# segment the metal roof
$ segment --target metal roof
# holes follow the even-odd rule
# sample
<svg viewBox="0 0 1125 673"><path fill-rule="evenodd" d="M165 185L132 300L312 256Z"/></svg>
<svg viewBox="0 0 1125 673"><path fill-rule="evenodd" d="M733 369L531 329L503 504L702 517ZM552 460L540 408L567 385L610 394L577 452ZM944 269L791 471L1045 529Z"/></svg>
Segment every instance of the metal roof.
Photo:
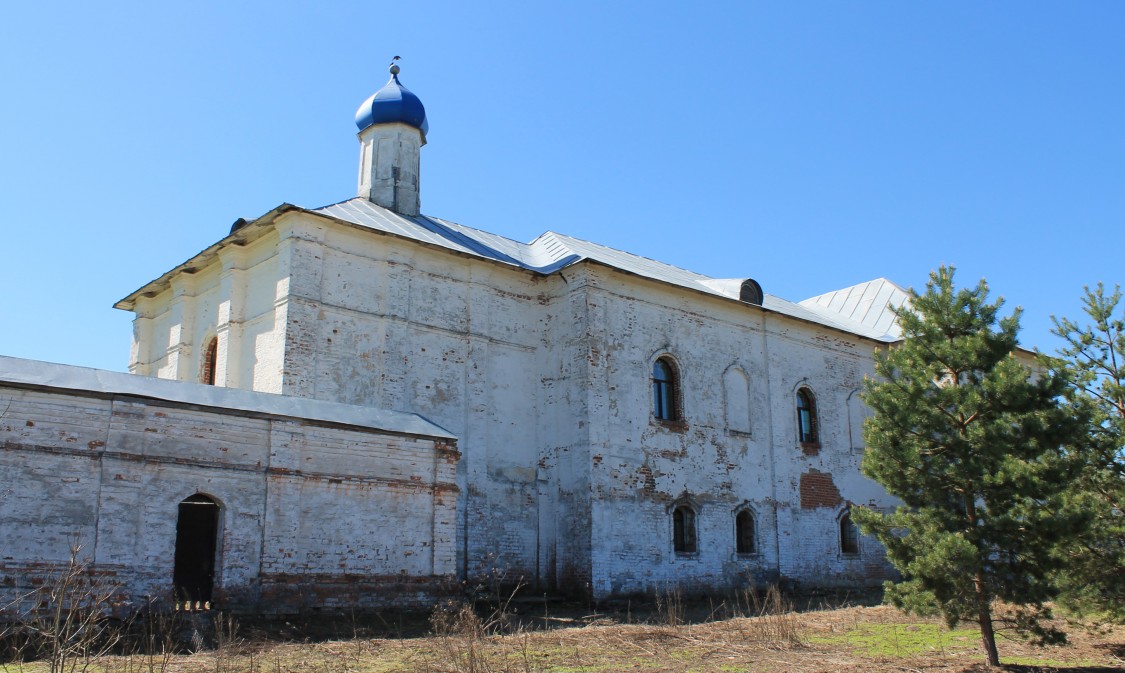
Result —
<svg viewBox="0 0 1125 673"><path fill-rule="evenodd" d="M469 254L502 262L541 273L548 274L579 260L577 256L564 254L556 255L545 246L528 245L491 233L423 215L408 217L382 207L361 196L311 211L368 228L390 233Z"/></svg>
<svg viewBox="0 0 1125 673"><path fill-rule="evenodd" d="M877 332L900 338L902 333L893 310L908 302L910 294L898 285L884 278L874 280L824 294L804 300L799 304L812 310L834 312Z"/></svg>
<svg viewBox="0 0 1125 673"><path fill-rule="evenodd" d="M80 391L106 395L126 395L229 410L235 410L354 426L391 432L450 440L457 439L454 435L416 414L339 403L150 377L4 356L0 356L0 382L31 387Z"/></svg>
<svg viewBox="0 0 1125 673"><path fill-rule="evenodd" d="M584 260L590 260L646 278L737 301L744 278L717 279L641 256L549 231L529 243L523 243L492 233L425 215L409 217L382 207L361 196L317 209L305 209L286 203L234 229L230 235L117 302L114 307L132 311L139 297L154 295L170 287L171 279L182 272L191 272L210 263L224 246L244 244L267 231L278 218L290 213L308 213L337 220L348 224L405 238L547 275ZM890 342L902 338L890 307L900 305L906 295L898 286L882 278L796 303L764 293L762 309L876 340Z"/></svg>
<svg viewBox="0 0 1125 673"><path fill-rule="evenodd" d="M362 196L310 211L361 226L421 241L545 274L551 273L583 260L592 260L636 275L711 294L738 300L743 279L716 279L641 256L549 231L526 244L491 233L428 216L407 217L377 205ZM798 303L794 303L773 295L765 294L762 308L775 312L878 340L893 341L900 337L889 305L899 305L906 292L883 278L856 287L872 286L875 291L867 295L859 294L864 310L840 311L839 302L817 300L843 293L850 294L855 288L848 288Z"/></svg>

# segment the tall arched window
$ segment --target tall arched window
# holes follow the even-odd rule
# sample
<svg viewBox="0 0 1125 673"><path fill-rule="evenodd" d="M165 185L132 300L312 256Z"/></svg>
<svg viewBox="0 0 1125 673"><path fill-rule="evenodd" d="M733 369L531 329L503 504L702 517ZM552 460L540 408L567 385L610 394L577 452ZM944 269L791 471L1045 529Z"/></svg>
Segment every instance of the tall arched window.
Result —
<svg viewBox="0 0 1125 673"><path fill-rule="evenodd" d="M854 555L859 553L859 547L858 530L856 526L852 521L850 517L850 511L845 511L841 516L839 520L839 528L840 550L842 554Z"/></svg>
<svg viewBox="0 0 1125 673"><path fill-rule="evenodd" d="M755 520L752 512L747 509L740 510L735 518L736 540L736 552L739 554L752 554L757 553Z"/></svg>
<svg viewBox="0 0 1125 673"><path fill-rule="evenodd" d="M214 385L216 372L218 338L213 336L208 342L204 352L201 374L201 383L209 385Z"/></svg>
<svg viewBox="0 0 1125 673"><path fill-rule="evenodd" d="M814 443L819 442L816 416L815 399L811 391L807 388L801 387L796 394L796 401L798 436L800 443Z"/></svg>
<svg viewBox="0 0 1125 673"><path fill-rule="evenodd" d="M695 512L689 505L683 504L675 507L673 511L673 545L675 553L697 553L696 520Z"/></svg>
<svg viewBox="0 0 1125 673"><path fill-rule="evenodd" d="M678 421L680 417L678 406L678 390L679 384L676 368L669 357L660 357L653 365L652 383L653 387L653 414L656 419L664 421Z"/></svg>

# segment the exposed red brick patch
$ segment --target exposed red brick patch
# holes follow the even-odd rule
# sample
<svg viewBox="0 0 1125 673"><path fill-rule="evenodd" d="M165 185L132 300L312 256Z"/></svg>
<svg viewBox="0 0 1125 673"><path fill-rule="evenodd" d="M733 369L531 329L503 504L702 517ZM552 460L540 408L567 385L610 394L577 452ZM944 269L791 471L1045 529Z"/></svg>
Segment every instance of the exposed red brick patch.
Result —
<svg viewBox="0 0 1125 673"><path fill-rule="evenodd" d="M209 385L215 385L215 380L217 357L217 337L212 337L205 348L200 382ZM163 414L157 413L158 416Z"/></svg>
<svg viewBox="0 0 1125 673"><path fill-rule="evenodd" d="M656 490L656 482L652 471L650 467L646 465L643 465L637 470L643 481L643 491L648 494L653 494Z"/></svg>
<svg viewBox="0 0 1125 673"><path fill-rule="evenodd" d="M799 488L801 509L813 509L823 507L835 508L843 502L842 496L835 485L831 474L822 472L812 469L801 475Z"/></svg>

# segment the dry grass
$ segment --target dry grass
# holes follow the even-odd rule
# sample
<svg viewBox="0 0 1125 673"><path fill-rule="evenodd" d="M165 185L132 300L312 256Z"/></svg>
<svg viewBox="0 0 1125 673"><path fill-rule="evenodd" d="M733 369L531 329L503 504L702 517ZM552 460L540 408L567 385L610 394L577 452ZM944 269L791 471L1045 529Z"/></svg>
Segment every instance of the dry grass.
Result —
<svg viewBox="0 0 1125 673"><path fill-rule="evenodd" d="M240 637L230 625L214 651L162 657L101 657L90 670L108 673L192 673L204 671L219 673L383 673L398 671L433 673L593 673L627 671L680 673L888 671L945 673L984 670L977 635L969 630L947 631L938 623L907 616L890 607L857 607L798 613L790 612L780 594L759 599L747 597L741 604L712 606L713 620L690 624L680 611L672 625L658 613L646 623L622 623L601 615L586 615L570 621L584 625L532 630L513 619L497 620L497 612L479 614L467 605L448 605L434 614L431 634L419 637L387 638L355 638L318 643L280 643ZM1037 648L1019 641L1001 641L1001 660L1018 664L1011 671L1120 671L1125 664L1125 629L1117 628L1095 634L1071 630L1072 644L1063 647ZM38 664L0 666L0 671L38 673L46 669ZM750 616L722 617L737 612Z"/></svg>

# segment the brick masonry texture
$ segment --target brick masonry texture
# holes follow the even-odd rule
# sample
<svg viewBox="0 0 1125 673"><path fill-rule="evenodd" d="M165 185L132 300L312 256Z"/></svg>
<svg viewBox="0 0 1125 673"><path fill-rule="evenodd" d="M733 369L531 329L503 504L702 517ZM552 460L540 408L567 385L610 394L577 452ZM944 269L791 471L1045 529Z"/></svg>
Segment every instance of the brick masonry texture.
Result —
<svg viewBox="0 0 1125 673"><path fill-rule="evenodd" d="M201 493L219 506L216 597L230 608L264 612L416 604L457 583L524 585L537 593L567 592L597 599L678 588L700 593L774 582L850 587L878 583L892 574L876 542L863 538L858 553L841 554L839 519L852 504L889 508L897 503L861 472L865 410L859 391L887 334L873 327L902 290L883 280L813 298L823 310L739 298L749 279L706 279L619 256L575 254L588 245L547 233L533 248L417 215L422 130L394 121L363 129L358 195L397 213L358 201L312 212L285 204L248 223L115 305L135 313L129 372L174 381L285 396L284 406L215 408L222 396L147 398L64 390L49 377L0 387L0 601L42 581L78 541L98 572L117 578L135 602L170 600L180 503ZM310 415L311 400L412 414L429 422L387 432L279 415ZM668 386L677 414L653 413L653 364L664 358L679 375ZM799 442L795 404L798 389L811 395L815 433ZM680 508L681 533L686 520L697 549L686 553L674 540L673 512ZM738 516L753 523L754 553L737 553ZM213 511L195 509L204 530Z"/></svg>
<svg viewBox="0 0 1125 673"><path fill-rule="evenodd" d="M367 607L427 601L453 584L456 573L456 472L460 454L447 442L353 427L118 396L83 395L80 391L0 386L0 605L5 605L66 564L72 544L82 545L82 558L121 587L121 594L132 607L171 601L178 504L192 494L205 494L220 504L215 601L235 611L286 612L325 606Z"/></svg>
<svg viewBox="0 0 1125 673"><path fill-rule="evenodd" d="M802 509L814 509L822 507L835 508L840 506L844 502L833 480L831 474L821 472L815 469L800 475L800 505Z"/></svg>
<svg viewBox="0 0 1125 673"><path fill-rule="evenodd" d="M297 213L285 216L271 234L213 269L199 269L178 300L174 288L145 302L141 343L135 344L133 371L163 375L169 342L197 353L210 331L243 337L219 339L218 370L231 372L220 384L417 413L456 435L463 455L456 472L456 573L469 582L520 578L542 591L563 591L600 597L655 591L672 585L703 591L781 580L821 586L877 583L890 574L877 544L866 539L858 558L839 555L837 517L847 502L888 506L893 502L859 471L863 409L857 391L872 368L874 343L717 297L697 294L585 262L548 277ZM681 421L662 424L651 417L651 363L664 354L680 369ZM700 547L695 555L678 555L672 550L671 505L683 497L694 503ZM814 393L819 436L815 451L797 441L794 394L802 386ZM736 554L734 517L742 508L754 513L758 553ZM243 290L223 281L222 264L242 267ZM191 381L202 363L198 354L180 368ZM214 321L238 315L257 329ZM340 552L333 539L316 540L329 554Z"/></svg>

